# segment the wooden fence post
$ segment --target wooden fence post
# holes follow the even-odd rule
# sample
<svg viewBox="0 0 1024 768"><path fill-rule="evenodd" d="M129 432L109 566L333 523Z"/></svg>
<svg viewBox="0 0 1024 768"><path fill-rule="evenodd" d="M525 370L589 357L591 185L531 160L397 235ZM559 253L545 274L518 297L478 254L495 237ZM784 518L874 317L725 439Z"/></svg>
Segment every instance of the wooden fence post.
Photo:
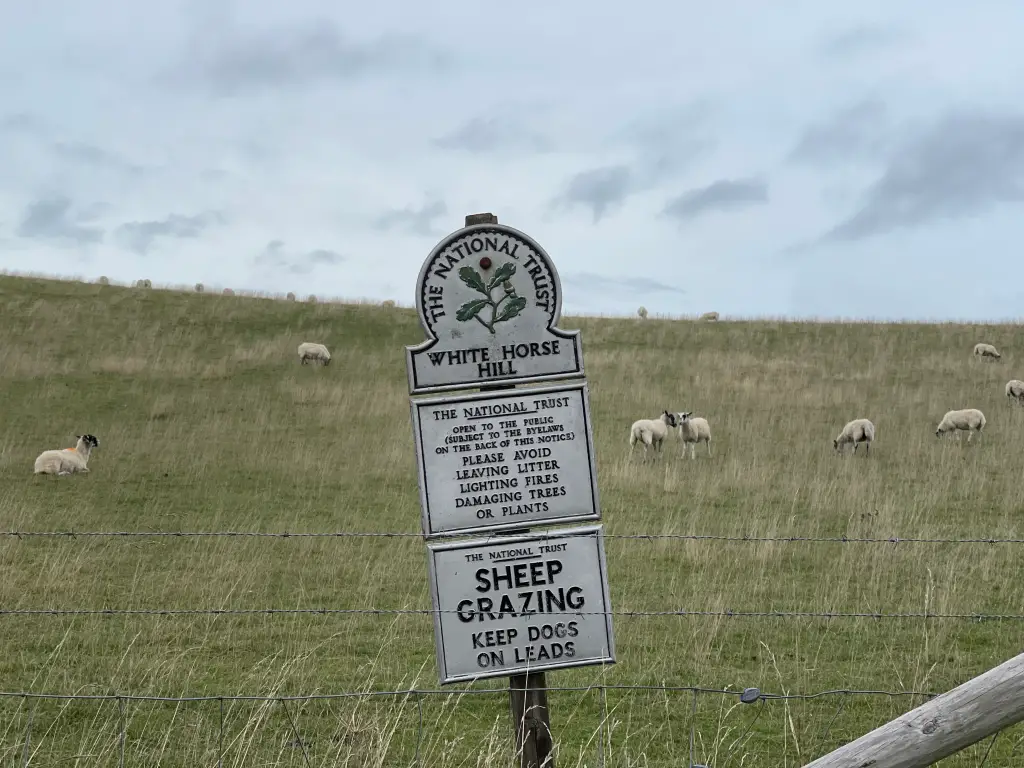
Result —
<svg viewBox="0 0 1024 768"><path fill-rule="evenodd" d="M924 768L1016 723L1024 721L1024 652L998 666L931 700L844 746L807 764L803 768Z"/></svg>
<svg viewBox="0 0 1024 768"><path fill-rule="evenodd" d="M520 757L519 764L521 768L555 768L552 755L553 741L551 736L545 674L541 672L509 675L509 695L510 709L515 731L515 748ZM492 212L466 215L465 226L481 224L498 224L498 218ZM515 389L513 384L481 386L480 391ZM495 533L494 535L516 535L528 533L530 529L517 529Z"/></svg>

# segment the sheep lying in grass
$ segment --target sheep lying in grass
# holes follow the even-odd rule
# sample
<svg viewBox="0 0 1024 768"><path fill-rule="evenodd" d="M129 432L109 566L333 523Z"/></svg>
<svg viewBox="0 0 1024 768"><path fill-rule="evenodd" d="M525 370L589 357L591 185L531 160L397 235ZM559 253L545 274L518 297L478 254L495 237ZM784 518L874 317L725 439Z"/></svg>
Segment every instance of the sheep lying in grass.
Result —
<svg viewBox="0 0 1024 768"><path fill-rule="evenodd" d="M973 353L975 356L985 358L987 357L995 359L1000 359L1001 355L993 345L986 343L979 343L974 346Z"/></svg>
<svg viewBox="0 0 1024 768"><path fill-rule="evenodd" d="M89 473L87 465L92 449L98 447L99 441L95 436L88 434L77 436L78 442L74 448L60 449L53 449L44 451L35 459L34 474L42 474L67 475L77 472Z"/></svg>
<svg viewBox="0 0 1024 768"><path fill-rule="evenodd" d="M845 444L853 444L852 454L855 453L860 443L866 443L865 454L870 454L870 444L875 440L875 426L871 421L865 418L858 418L847 423L833 442L834 449L840 453L844 452Z"/></svg>
<svg viewBox="0 0 1024 768"><path fill-rule="evenodd" d="M1024 405L1024 381L1014 379L1009 381L1006 385L1005 392L1008 404L1012 404L1014 399L1016 399L1018 403Z"/></svg>
<svg viewBox="0 0 1024 768"><path fill-rule="evenodd" d="M645 458L649 447L653 446L656 451L660 452L669 429L676 426L676 416L666 410L656 419L643 419L635 421L631 426L629 442L631 455L635 444L639 441L643 443Z"/></svg>
<svg viewBox="0 0 1024 768"><path fill-rule="evenodd" d="M683 442L683 452L685 456L685 447L689 443L691 460L695 459L696 444L703 441L706 445L708 456L712 456L712 451L710 446L711 438L711 433L708 421L702 417L692 417L692 412L680 412L675 414L678 433Z"/></svg>
<svg viewBox="0 0 1024 768"><path fill-rule="evenodd" d="M986 424L986 419L983 413L977 409L970 408L968 409L952 410L947 412L942 419L936 429L936 438L948 432L957 431L959 439L959 431L968 431L968 442L970 442L975 431L980 435Z"/></svg>
<svg viewBox="0 0 1024 768"><path fill-rule="evenodd" d="M325 366L330 364L331 356L325 345L318 343L303 342L298 348L298 353L300 360L300 364L304 365L309 361L320 362Z"/></svg>

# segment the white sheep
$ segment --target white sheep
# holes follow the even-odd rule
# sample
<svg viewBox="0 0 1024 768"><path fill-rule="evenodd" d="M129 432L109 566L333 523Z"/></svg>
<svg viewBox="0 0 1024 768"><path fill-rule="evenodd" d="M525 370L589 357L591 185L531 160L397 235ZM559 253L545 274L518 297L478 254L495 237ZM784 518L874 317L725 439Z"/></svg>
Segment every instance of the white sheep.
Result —
<svg viewBox="0 0 1024 768"><path fill-rule="evenodd" d="M719 321L719 313L716 311L710 311L712 312L707 312L701 315L699 319L703 321Z"/></svg>
<svg viewBox="0 0 1024 768"><path fill-rule="evenodd" d="M866 443L865 453L869 455L871 443L875 440L876 431L874 424L867 418L858 418L847 423L833 442L835 450L842 453L846 444L852 444L854 455L860 443Z"/></svg>
<svg viewBox="0 0 1024 768"><path fill-rule="evenodd" d="M1007 382L1005 389L1008 404L1012 405L1013 399L1016 399L1018 403L1024 405L1024 383L1020 380L1015 379Z"/></svg>
<svg viewBox="0 0 1024 768"><path fill-rule="evenodd" d="M976 356L984 358L988 357L996 359L1000 359L1001 355L993 345L986 343L979 343L974 346L973 353Z"/></svg>
<svg viewBox="0 0 1024 768"><path fill-rule="evenodd" d="M286 296L286 300L291 301L296 301L296 296L294 292L288 292Z"/></svg>
<svg viewBox="0 0 1024 768"><path fill-rule="evenodd" d="M305 364L310 360L315 362L319 361L325 366L330 364L331 356L325 345L318 343L304 342L298 346L298 353L300 360L300 364Z"/></svg>
<svg viewBox="0 0 1024 768"><path fill-rule="evenodd" d="M642 319L646 319L648 316L648 310L642 306L637 309L638 318Z"/></svg>
<svg viewBox="0 0 1024 768"><path fill-rule="evenodd" d="M696 446L701 440L705 443L709 457L713 454L710 446L711 438L711 431L708 421L702 417L691 418L693 412L680 412L675 414L678 433L683 442L683 452L685 456L685 445L690 444L691 460L695 459Z"/></svg>
<svg viewBox="0 0 1024 768"><path fill-rule="evenodd" d="M643 419L635 421L631 426L629 442L631 455L635 444L639 441L643 443L645 458L649 447L653 446L655 450L660 452L669 429L676 426L676 416L666 410L657 419Z"/></svg>
<svg viewBox="0 0 1024 768"><path fill-rule="evenodd" d="M968 408L969 409L952 410L947 412L942 419L936 429L936 438L947 432L957 431L959 436L959 431L968 431L968 442L970 442L975 431L980 435L986 424L986 419L983 413L978 409Z"/></svg>
<svg viewBox="0 0 1024 768"><path fill-rule="evenodd" d="M78 442L74 448L44 450L35 460L34 469L34 474L52 474L64 476L77 472L85 473L89 472L87 465L92 449L98 447L99 443L98 439L90 434L77 436Z"/></svg>

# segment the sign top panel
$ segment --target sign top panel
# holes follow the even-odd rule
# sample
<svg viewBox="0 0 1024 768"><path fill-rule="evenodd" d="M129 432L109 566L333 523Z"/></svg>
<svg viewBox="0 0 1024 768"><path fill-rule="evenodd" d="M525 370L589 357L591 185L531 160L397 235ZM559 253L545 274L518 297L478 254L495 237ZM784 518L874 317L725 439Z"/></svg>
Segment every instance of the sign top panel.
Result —
<svg viewBox="0 0 1024 768"><path fill-rule="evenodd" d="M532 238L514 228L499 224L478 224L456 230L436 245L422 266L417 283L416 306L428 340L406 348L410 390L412 394L443 390L581 377L584 373L579 331L563 331L556 327L561 311L561 289L558 274L548 255Z"/></svg>

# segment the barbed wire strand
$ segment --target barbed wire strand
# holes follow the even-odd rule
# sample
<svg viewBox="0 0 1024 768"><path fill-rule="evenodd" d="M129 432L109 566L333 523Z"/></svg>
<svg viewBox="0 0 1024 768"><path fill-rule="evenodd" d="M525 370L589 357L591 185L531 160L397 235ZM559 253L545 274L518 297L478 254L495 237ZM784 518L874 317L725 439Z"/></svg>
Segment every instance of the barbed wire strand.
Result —
<svg viewBox="0 0 1024 768"><path fill-rule="evenodd" d="M31 699L182 703L207 702L294 702L360 698L507 694L509 690L525 691L529 689L508 687L494 688L461 688L454 686L448 689L405 689L358 691L344 691L335 693L282 695L257 694L189 696L169 696L115 693L94 694L0 691L0 699L13 698ZM595 684L584 686L544 686L547 692L580 693L606 691L632 691L740 696L744 693L743 689L731 690L692 686L647 685L635 684ZM802 700L807 701L838 695L850 696L923 697L931 698L941 694L914 690L898 691L863 689L830 689L811 693L793 693L783 694L759 692L759 700Z"/></svg>
<svg viewBox="0 0 1024 768"><path fill-rule="evenodd" d="M850 618L893 619L951 619L980 621L1024 621L1024 614L943 613L921 612L867 612L757 611L712 610L680 610L657 611L633 610L595 611L562 610L547 612L535 612L529 615L540 619L550 616L614 616L631 618L650 617L788 618L824 618L829 619ZM356 608L348 609L314 608L191 609L1 609L0 616L171 616L274 615L428 615L461 613L456 609L398 609Z"/></svg>
<svg viewBox="0 0 1024 768"><path fill-rule="evenodd" d="M779 536L692 534L621 534L603 533L604 538L613 540L654 541L662 540L738 542L743 543L813 543L866 544L944 544L957 545L980 544L1024 544L1024 538L978 537L971 538L894 536L884 537L826 536ZM322 532L258 532L236 531L23 531L0 531L0 536L19 539L40 538L259 538L286 539L321 538L423 538L422 533L406 532L356 532L344 531ZM553 534L552 538L561 538L567 534ZM534 533L544 534L542 529Z"/></svg>

